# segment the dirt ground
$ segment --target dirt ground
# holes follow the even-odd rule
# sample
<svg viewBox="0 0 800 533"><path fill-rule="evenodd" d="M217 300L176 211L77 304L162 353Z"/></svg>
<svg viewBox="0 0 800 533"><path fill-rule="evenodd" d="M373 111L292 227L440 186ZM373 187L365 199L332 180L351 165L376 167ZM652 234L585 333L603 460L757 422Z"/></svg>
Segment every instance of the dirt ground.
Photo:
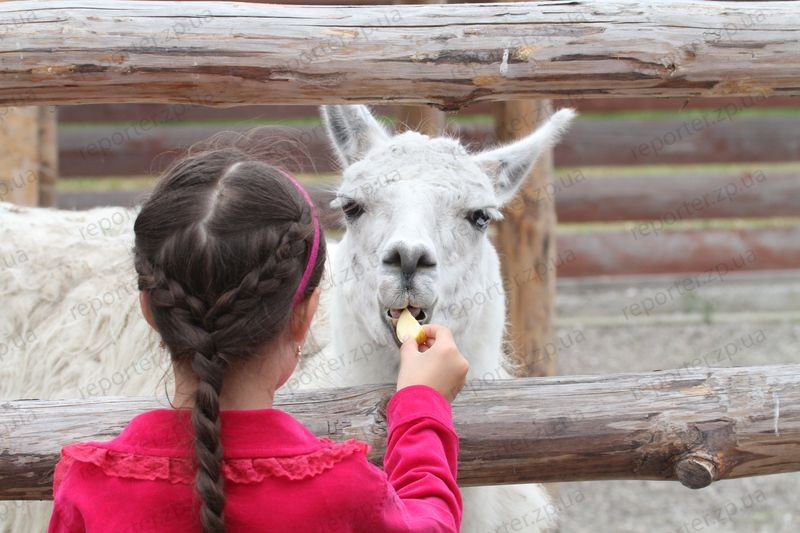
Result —
<svg viewBox="0 0 800 533"><path fill-rule="evenodd" d="M800 271L729 275L680 294L669 287L692 275L677 275L621 279L560 280L557 305L558 318L559 374L595 374L706 366L744 366L800 362ZM752 532L787 533L800 531L800 472L717 482L706 489L690 490L675 482L628 481L560 483L561 533L633 533ZM641 311L648 304L648 313Z"/></svg>

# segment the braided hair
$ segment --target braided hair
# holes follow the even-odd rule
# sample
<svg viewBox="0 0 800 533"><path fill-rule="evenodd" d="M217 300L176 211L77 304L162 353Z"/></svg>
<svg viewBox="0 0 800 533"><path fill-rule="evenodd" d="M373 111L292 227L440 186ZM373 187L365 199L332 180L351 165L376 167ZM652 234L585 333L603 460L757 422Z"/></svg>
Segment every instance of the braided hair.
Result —
<svg viewBox="0 0 800 533"><path fill-rule="evenodd" d="M191 415L197 467L195 486L200 502L200 518L204 532L223 532L225 499L222 471L223 444L220 437L219 399L228 367L250 358L284 331L289 323L294 297L310 258L315 229L312 208L300 188L282 171L271 166L236 146L193 153L172 165L160 179L135 221L134 259L139 290L146 291L153 320L176 366L190 368L198 381ZM299 298L306 299L320 283L326 257L324 239L319 239L319 248L307 286Z"/></svg>

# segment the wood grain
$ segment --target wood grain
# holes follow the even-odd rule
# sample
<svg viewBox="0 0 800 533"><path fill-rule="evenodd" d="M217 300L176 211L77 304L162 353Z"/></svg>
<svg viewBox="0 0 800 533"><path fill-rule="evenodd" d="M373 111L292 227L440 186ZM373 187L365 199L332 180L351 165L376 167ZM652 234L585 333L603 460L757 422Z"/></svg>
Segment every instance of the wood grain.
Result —
<svg viewBox="0 0 800 533"><path fill-rule="evenodd" d="M580 0L494 4L378 6L283 6L222 2L76 1L24 1L0 2L0 105L132 102L178 102L220 106L263 103L277 104L372 103L432 104L448 111L483 101L548 97L800 95L800 13L797 2L710 2L690 0L650 3L631 0ZM507 69L501 67L505 49L509 51Z"/></svg>
<svg viewBox="0 0 800 533"><path fill-rule="evenodd" d="M446 123L446 114L440 110L430 106L420 105L416 106L397 106L393 116L399 123L398 132L408 130L417 131L426 135L433 137L441 135ZM426 4L442 4L447 2L440 0L395 0L389 3L399 5Z"/></svg>
<svg viewBox="0 0 800 533"><path fill-rule="evenodd" d="M553 155L550 149L545 151L521 187L515 199L503 209L504 220L497 224L495 243L501 264L507 302L507 340L511 354L510 369L515 377L555 375L557 359L546 347L553 344L553 329L555 302L556 213L554 196L537 194L553 181ZM532 132L552 114L552 104L546 100L501 102L496 109L495 128L497 138L504 143L524 137ZM530 276L524 276L524 283L519 282L521 272L533 272Z"/></svg>
<svg viewBox="0 0 800 533"><path fill-rule="evenodd" d="M0 108L0 200L21 205L32 206L38 205L41 173L41 157L40 148L42 120L44 116L37 107L28 106Z"/></svg>
<svg viewBox="0 0 800 533"><path fill-rule="evenodd" d="M39 176L38 205L44 207L54 207L56 203L57 186L59 165L58 161L57 126L57 112L54 106L41 106L38 108L39 120L38 144Z"/></svg>
<svg viewBox="0 0 800 533"><path fill-rule="evenodd" d="M464 486L507 483L622 479L683 480L688 485L701 485L705 481L796 471L800 470L800 365L777 365L758 367L728 368L684 368L651 373L596 376L565 376L494 381L472 380L454 403L454 419L460 437L459 480ZM72 442L113 438L135 414L163 405L152 398L113 398L85 400L18 400L0 405L0 499L50 499L52 472L62 446ZM385 441L384 407L394 387L377 385L279 395L275 406L297 416L314 434L339 439L358 438L371 443L370 460L380 465ZM698 459L706 462L704 475Z"/></svg>

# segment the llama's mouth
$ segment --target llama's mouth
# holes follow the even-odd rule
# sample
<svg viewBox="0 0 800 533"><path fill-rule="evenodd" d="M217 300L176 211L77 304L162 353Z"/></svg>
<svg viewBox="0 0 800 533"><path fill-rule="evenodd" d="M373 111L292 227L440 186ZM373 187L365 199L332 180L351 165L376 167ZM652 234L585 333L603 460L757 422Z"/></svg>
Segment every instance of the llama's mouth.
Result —
<svg viewBox="0 0 800 533"><path fill-rule="evenodd" d="M425 309L411 306L408 306L407 308L411 315L421 323L427 318L427 315ZM401 314L404 309L388 309L387 313L395 326Z"/></svg>
<svg viewBox="0 0 800 533"><path fill-rule="evenodd" d="M394 309L388 308L385 313L385 321L390 330L391 336L399 347L401 343L397 338L395 331L399 317L404 309ZM428 324L430 321L431 312L427 309L412 306L408 306L407 309L415 318L420 324Z"/></svg>

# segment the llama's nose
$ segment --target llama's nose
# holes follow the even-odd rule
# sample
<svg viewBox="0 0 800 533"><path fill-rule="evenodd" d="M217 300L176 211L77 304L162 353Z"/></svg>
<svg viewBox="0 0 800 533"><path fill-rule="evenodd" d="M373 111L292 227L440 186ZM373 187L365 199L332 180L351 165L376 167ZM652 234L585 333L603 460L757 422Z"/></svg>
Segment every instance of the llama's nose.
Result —
<svg viewBox="0 0 800 533"><path fill-rule="evenodd" d="M418 270L426 268L432 268L436 266L436 259L432 250L424 245L420 244L412 245L402 242L398 242L388 247L383 256L383 264L390 267L395 267L399 269L405 279L409 280Z"/></svg>

